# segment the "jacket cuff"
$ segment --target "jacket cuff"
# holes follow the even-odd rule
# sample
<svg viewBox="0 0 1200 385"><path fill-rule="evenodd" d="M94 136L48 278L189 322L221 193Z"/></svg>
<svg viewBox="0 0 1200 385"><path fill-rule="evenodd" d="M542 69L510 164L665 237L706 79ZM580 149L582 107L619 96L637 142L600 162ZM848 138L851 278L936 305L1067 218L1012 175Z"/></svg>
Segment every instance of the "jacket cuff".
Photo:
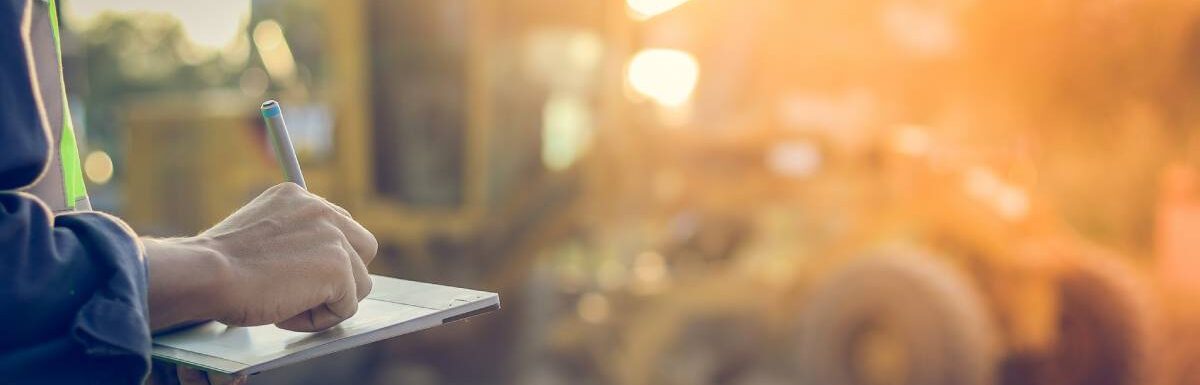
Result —
<svg viewBox="0 0 1200 385"><path fill-rule="evenodd" d="M133 232L117 218L98 212L82 212L55 216L55 227L71 229L88 247L91 252L89 256L96 265L105 267L111 273L80 309L71 325L71 334L74 340L82 346L84 353L90 357L101 359L119 358L126 359L142 366L142 372L148 371L151 348L148 306L148 271L143 251Z"/></svg>

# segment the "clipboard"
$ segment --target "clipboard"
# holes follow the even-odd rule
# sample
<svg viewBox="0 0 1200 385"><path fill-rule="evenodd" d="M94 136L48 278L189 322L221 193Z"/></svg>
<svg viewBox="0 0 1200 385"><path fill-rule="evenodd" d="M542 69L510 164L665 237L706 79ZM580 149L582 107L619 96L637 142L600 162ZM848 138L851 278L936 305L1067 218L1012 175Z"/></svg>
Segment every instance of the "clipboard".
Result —
<svg viewBox="0 0 1200 385"><path fill-rule="evenodd" d="M442 325L499 309L499 295L494 293L372 275L373 290L359 305L357 313L333 328L315 333L289 331L270 325L247 327L228 326L214 321L153 337L152 357L157 360L228 374L253 374L293 364L313 358Z"/></svg>

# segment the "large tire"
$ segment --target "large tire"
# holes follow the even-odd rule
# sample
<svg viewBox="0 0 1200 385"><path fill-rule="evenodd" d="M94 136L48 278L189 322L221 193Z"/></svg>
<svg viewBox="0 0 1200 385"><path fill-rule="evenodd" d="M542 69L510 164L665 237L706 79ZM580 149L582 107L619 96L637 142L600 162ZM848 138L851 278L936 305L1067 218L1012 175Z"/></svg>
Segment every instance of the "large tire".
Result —
<svg viewBox="0 0 1200 385"><path fill-rule="evenodd" d="M764 299L746 295L743 291L753 292L758 289L750 283L726 278L714 277L703 284L678 287L633 316L623 334L620 348L615 351L614 364L619 376L612 382L631 385L734 385L776 383L787 383L772 378L768 362L773 356L769 348L771 341L765 320L767 308Z"/></svg>
<svg viewBox="0 0 1200 385"><path fill-rule="evenodd" d="M1082 254L1068 259L1066 268L1058 280L1059 302L1059 330L1057 344L1044 364L1043 377L1036 380L1020 382L1052 385L1148 385L1156 383L1157 365L1161 357L1156 357L1156 312L1152 305L1150 289L1140 282L1136 271L1113 257L1100 254Z"/></svg>
<svg viewBox="0 0 1200 385"><path fill-rule="evenodd" d="M964 275L941 261L921 253L903 251L878 254L852 262L816 286L801 315L796 372L804 385L988 385L994 382L998 351L993 323L979 294Z"/></svg>

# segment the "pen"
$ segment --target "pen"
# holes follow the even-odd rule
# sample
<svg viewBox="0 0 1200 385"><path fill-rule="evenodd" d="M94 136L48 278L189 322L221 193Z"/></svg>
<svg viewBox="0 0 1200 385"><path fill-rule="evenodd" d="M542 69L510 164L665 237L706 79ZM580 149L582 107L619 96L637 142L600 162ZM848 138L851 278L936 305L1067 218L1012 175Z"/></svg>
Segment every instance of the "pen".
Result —
<svg viewBox="0 0 1200 385"><path fill-rule="evenodd" d="M266 125L276 157L284 171L287 181L292 182L303 188L307 189L295 151L281 113L279 103L274 100L268 100L262 104L260 109Z"/></svg>

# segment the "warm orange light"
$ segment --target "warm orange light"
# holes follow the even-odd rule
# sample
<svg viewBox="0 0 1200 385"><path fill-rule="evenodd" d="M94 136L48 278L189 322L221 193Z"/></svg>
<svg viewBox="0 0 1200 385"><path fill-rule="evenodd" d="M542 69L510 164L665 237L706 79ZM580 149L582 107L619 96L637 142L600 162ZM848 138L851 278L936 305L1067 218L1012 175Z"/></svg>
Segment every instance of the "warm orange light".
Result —
<svg viewBox="0 0 1200 385"><path fill-rule="evenodd" d="M641 19L647 19L671 10L687 2L689 0L627 0L627 4L629 8L633 12L635 16Z"/></svg>
<svg viewBox="0 0 1200 385"><path fill-rule="evenodd" d="M593 117L591 109L583 98L577 95L567 94L549 96L543 108L542 119L543 123L542 132L542 160L547 169L555 171L562 171L567 169L589 150L591 142Z"/></svg>
<svg viewBox="0 0 1200 385"><path fill-rule="evenodd" d="M108 183L112 178L114 170L113 162L110 156L104 151L94 151L85 156L84 167L85 174L91 182L101 185Z"/></svg>
<svg viewBox="0 0 1200 385"><path fill-rule="evenodd" d="M1028 193L1023 188L1006 182L989 169L978 166L969 168L964 176L963 187L969 195L988 204L1000 215L1006 219L1013 220L1023 219L1029 214L1030 204Z"/></svg>
<svg viewBox="0 0 1200 385"><path fill-rule="evenodd" d="M794 178L805 178L814 175L820 168L823 162L821 151L815 143L804 141L790 141L773 144L767 154L767 164L772 171L779 175Z"/></svg>
<svg viewBox="0 0 1200 385"><path fill-rule="evenodd" d="M295 61L289 46L284 36L280 24L273 20L265 20L257 24L252 33L253 40L268 73L275 80L290 81L294 78L296 71Z"/></svg>
<svg viewBox="0 0 1200 385"><path fill-rule="evenodd" d="M931 139L926 128L915 125L903 125L898 127L892 139L892 146L895 151L901 154L911 156L919 156L927 154L932 147Z"/></svg>
<svg viewBox="0 0 1200 385"><path fill-rule="evenodd" d="M627 71L628 82L634 91L651 99L664 106L671 107L679 107L686 103L694 90L699 77L699 64L694 56L684 51L668 49L647 49L639 52L631 59Z"/></svg>
<svg viewBox="0 0 1200 385"><path fill-rule="evenodd" d="M576 305L576 310L579 317L585 321L592 323L603 323L609 318L610 312L610 307L608 299L604 295L597 293L587 293L580 298Z"/></svg>
<svg viewBox="0 0 1200 385"><path fill-rule="evenodd" d="M638 255L634 261L633 266L633 272L638 281L651 284L657 284L666 278L667 271L664 259L659 253L648 251Z"/></svg>

